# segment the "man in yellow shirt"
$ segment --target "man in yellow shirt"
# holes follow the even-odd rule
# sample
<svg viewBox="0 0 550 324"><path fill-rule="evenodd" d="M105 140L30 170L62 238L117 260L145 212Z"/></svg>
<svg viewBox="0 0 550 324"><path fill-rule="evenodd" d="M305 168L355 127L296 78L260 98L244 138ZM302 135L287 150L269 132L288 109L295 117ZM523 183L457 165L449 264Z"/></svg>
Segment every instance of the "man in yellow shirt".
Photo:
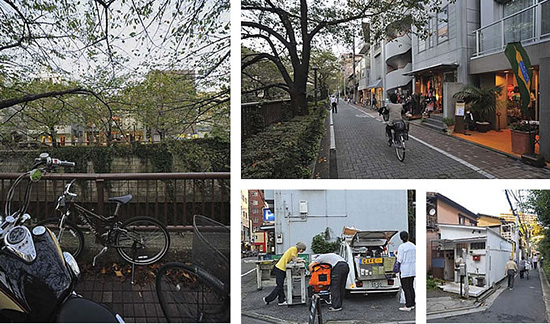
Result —
<svg viewBox="0 0 550 324"><path fill-rule="evenodd" d="M275 266L274 270L276 278L276 286L274 290L267 296L262 299L267 306L271 302L278 298L278 305L281 306L287 305L284 290L284 280L286 276L286 266L290 261L299 262L305 263L305 260L298 258L298 253L303 253L306 249L306 245L302 242L298 242L296 245L287 249L281 258Z"/></svg>

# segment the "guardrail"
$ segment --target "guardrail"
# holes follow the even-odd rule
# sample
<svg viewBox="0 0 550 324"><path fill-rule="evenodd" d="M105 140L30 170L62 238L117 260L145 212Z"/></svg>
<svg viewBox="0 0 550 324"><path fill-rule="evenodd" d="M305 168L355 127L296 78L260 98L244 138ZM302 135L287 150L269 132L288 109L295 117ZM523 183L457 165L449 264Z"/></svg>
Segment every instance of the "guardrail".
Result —
<svg viewBox="0 0 550 324"><path fill-rule="evenodd" d="M75 201L101 215L111 215L116 204L108 202L108 198L130 194L134 195L132 201L120 208L119 217L121 221L134 216L148 216L155 217L168 226L169 230L192 230L193 216L199 214L209 217L226 225L230 225L230 172L213 172L211 173L125 173L91 174L71 173L46 175L43 180L34 184L31 195L31 202L28 213L37 221L50 217L59 216L55 209L57 198L63 191L65 184L76 178L72 190L78 194ZM20 174L16 173L0 173L0 194L2 213L6 194L12 183ZM19 202L23 200L25 184L21 184L15 194L12 204L17 208Z"/></svg>
<svg viewBox="0 0 550 324"><path fill-rule="evenodd" d="M504 50L507 43L514 42L521 42L524 44L533 43L545 40L550 40L550 22L548 18L550 15L550 0L540 2L474 31L476 44L473 58L480 56L495 53Z"/></svg>

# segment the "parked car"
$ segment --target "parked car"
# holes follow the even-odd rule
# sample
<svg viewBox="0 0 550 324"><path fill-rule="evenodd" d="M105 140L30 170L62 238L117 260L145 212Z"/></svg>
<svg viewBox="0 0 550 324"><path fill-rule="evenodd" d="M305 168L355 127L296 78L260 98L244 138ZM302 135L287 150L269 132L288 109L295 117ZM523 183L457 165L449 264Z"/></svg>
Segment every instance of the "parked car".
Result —
<svg viewBox="0 0 550 324"><path fill-rule="evenodd" d="M393 253L389 253L387 247L391 238L398 232L396 231L368 231L352 230L352 232L345 233L341 244L339 253L348 263L350 270L346 284L346 293L353 294L392 293L397 293L399 290L399 280L393 270L393 268L396 258Z"/></svg>

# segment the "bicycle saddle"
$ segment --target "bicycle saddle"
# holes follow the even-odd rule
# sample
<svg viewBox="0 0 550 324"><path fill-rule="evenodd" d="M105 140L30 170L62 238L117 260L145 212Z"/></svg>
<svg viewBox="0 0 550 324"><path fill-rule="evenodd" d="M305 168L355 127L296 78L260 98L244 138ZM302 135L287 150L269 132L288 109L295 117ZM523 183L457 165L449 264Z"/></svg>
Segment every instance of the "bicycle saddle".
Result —
<svg viewBox="0 0 550 324"><path fill-rule="evenodd" d="M107 200L110 202L114 202L122 204L125 204L131 201L133 197L131 194L129 194L124 196L118 197L112 197Z"/></svg>

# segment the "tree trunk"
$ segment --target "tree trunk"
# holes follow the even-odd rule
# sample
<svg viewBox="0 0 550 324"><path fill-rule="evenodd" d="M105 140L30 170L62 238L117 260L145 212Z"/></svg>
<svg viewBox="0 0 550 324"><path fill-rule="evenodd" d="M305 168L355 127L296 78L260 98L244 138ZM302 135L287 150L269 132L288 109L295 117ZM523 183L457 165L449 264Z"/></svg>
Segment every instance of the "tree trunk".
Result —
<svg viewBox="0 0 550 324"><path fill-rule="evenodd" d="M307 66L306 68L302 68L298 70L294 78L294 86L291 92L291 101L294 113L299 112L303 116L308 115L307 96L306 90L307 82Z"/></svg>
<svg viewBox="0 0 550 324"><path fill-rule="evenodd" d="M294 116L300 115L304 116L308 114L307 99L307 97L305 91L292 91L290 92L292 111Z"/></svg>

